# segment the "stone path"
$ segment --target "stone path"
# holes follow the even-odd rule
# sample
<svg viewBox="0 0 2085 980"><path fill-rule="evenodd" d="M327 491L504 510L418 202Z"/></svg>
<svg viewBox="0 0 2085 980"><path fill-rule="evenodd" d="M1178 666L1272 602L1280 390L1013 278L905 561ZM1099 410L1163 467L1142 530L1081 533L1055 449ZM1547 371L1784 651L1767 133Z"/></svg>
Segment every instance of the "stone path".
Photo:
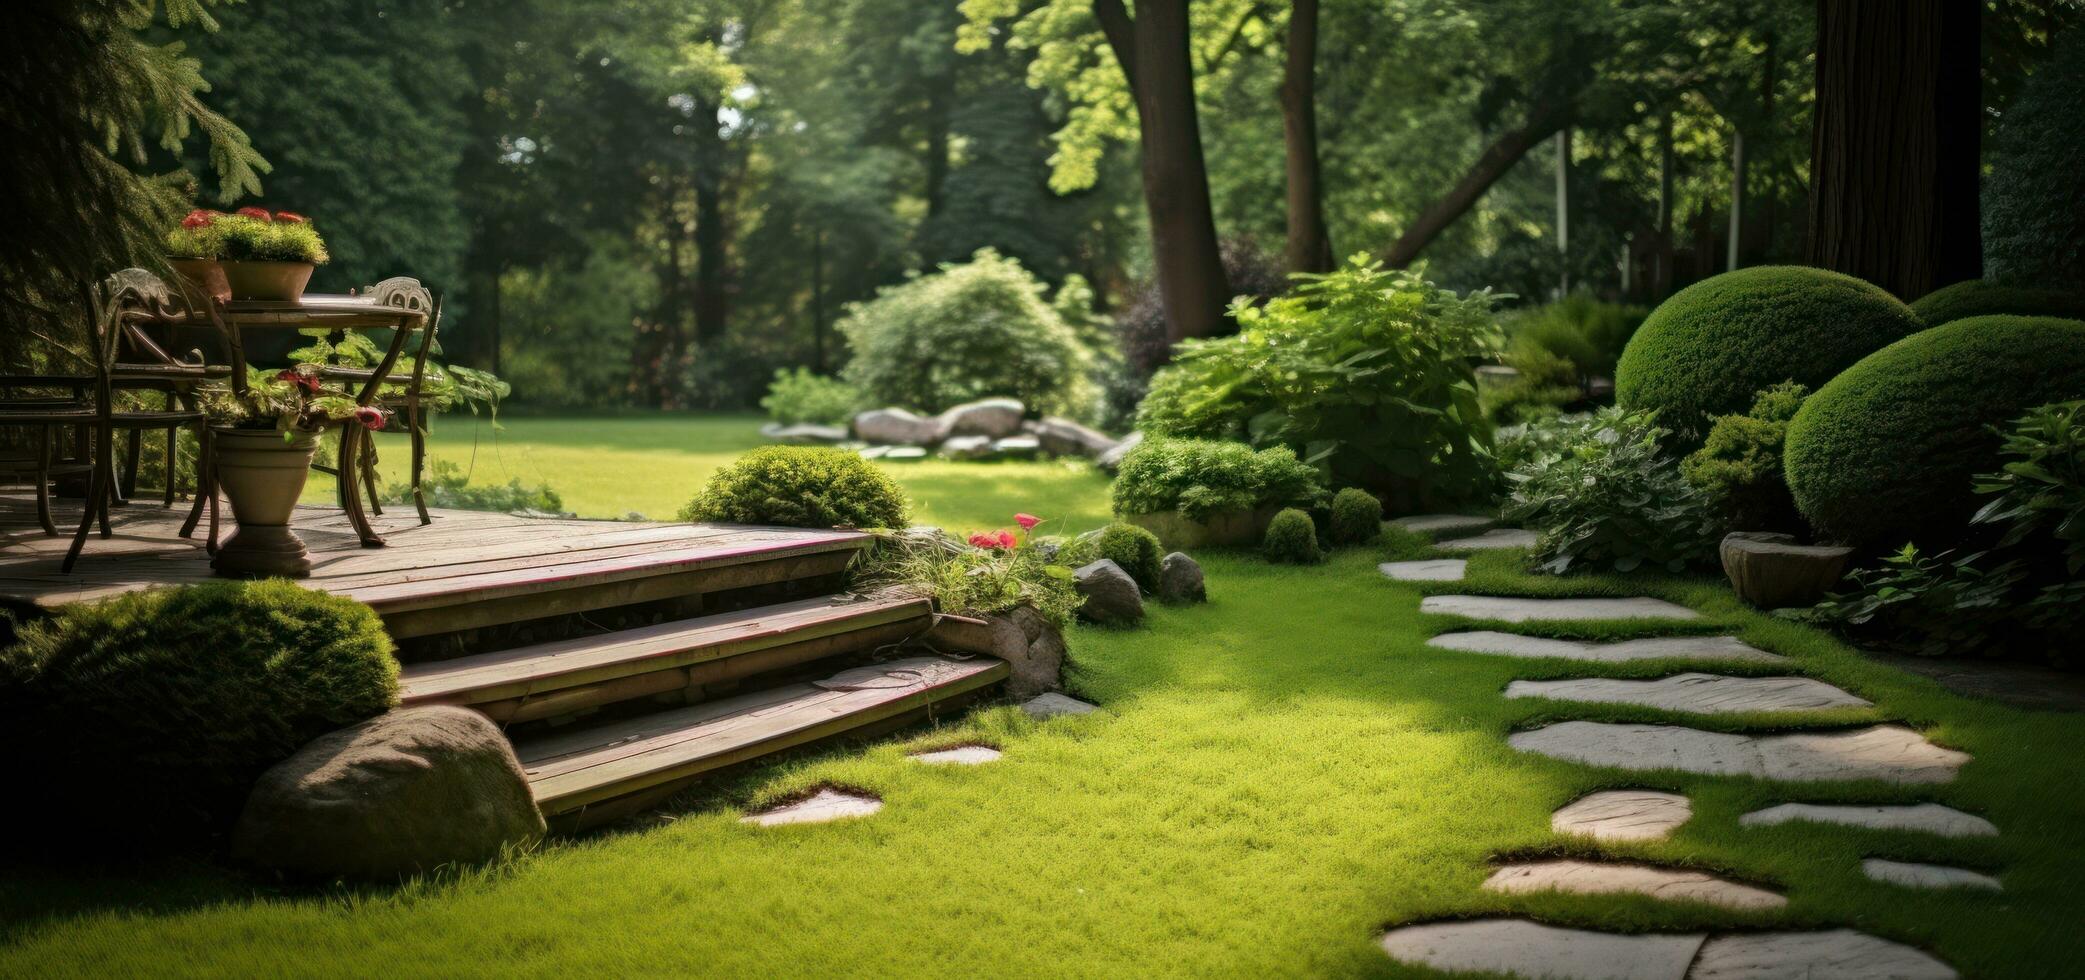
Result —
<svg viewBox="0 0 2085 980"><path fill-rule="evenodd" d="M1584 836L1603 841L1636 841L1665 839L1692 816L1692 803L1682 795L1648 790L1610 790L1592 793L1555 811L1552 816L1552 830L1561 834Z"/></svg>
<svg viewBox="0 0 2085 980"><path fill-rule="evenodd" d="M1651 638L1607 643L1586 643L1491 631L1469 631L1442 634L1428 641L1428 646L1458 651L1535 659L1548 658L1596 662L1614 662L1674 658L1776 664L1789 663L1788 658L1753 648L1729 636Z"/></svg>
<svg viewBox="0 0 2085 980"><path fill-rule="evenodd" d="M742 823L766 826L824 822L868 816L880 810L883 805L881 799L851 794L824 787L808 798L742 817Z"/></svg>
<svg viewBox="0 0 2085 980"><path fill-rule="evenodd" d="M999 749L978 744L912 754L909 758L920 763L943 765L976 765L998 760L1003 756Z"/></svg>
<svg viewBox="0 0 2085 980"><path fill-rule="evenodd" d="M1491 529L1497 522L1493 519L1479 516L1448 514L1432 514L1402 517L1391 520L1391 524L1404 530L1439 538L1475 534Z"/></svg>
<svg viewBox="0 0 2085 980"><path fill-rule="evenodd" d="M1459 581L1464 577L1467 561L1462 559L1431 559L1381 563L1378 568L1381 573L1393 580L1400 581Z"/></svg>
<svg viewBox="0 0 2085 980"><path fill-rule="evenodd" d="M1709 935L1703 933L1622 935L1550 926L1519 919L1489 919L1408 926L1388 931L1379 944L1395 960L1450 971L1486 971L1553 980L1768 980L1773 977L1821 980L1951 980L1958 975L1945 964L1914 948L1850 930Z"/></svg>
<svg viewBox="0 0 2085 980"><path fill-rule="evenodd" d="M1815 822L1882 830L1909 830L1951 837L1998 836L1998 828L1988 820L1944 805L1930 802L1910 805L1824 805L1795 803L1783 804L1745 814L1739 818L1740 825L1746 827L1772 826L1799 821Z"/></svg>
<svg viewBox="0 0 2085 980"><path fill-rule="evenodd" d="M1022 711L1039 721L1061 716L1089 714L1097 710L1096 706L1053 691L1035 697L1022 705Z"/></svg>
<svg viewBox="0 0 2085 980"><path fill-rule="evenodd" d="M1665 900L1698 902L1740 910L1779 909L1787 904L1786 898L1772 891L1734 882L1700 871L1628 863L1560 859L1503 865L1482 886L1491 891L1512 894L1547 891L1583 894L1634 893Z"/></svg>
<svg viewBox="0 0 2085 980"><path fill-rule="evenodd" d="M1516 749L1575 762L1634 770L1675 769L1694 773L1798 781L1830 781L1874 779L1907 784L1943 783L1952 780L1969 755L1933 745L1911 729L1888 724L1850 731L1756 735L1705 731L1677 726L1569 721L1515 734L1508 741Z"/></svg>
<svg viewBox="0 0 2085 980"><path fill-rule="evenodd" d="M1535 698L1592 703L1635 705L1696 714L1812 710L1849 707L1872 707L1872 703L1824 682L1802 677L1735 677L1697 673L1686 673L1655 680L1623 680L1592 678L1550 681L1512 681L1505 691L1506 698Z"/></svg>
<svg viewBox="0 0 2085 980"><path fill-rule="evenodd" d="M1463 552L1490 550L1523 549L1535 547L1538 536L1532 532L1519 529L1497 528L1473 536L1437 541L1434 546L1443 550Z"/></svg>
<svg viewBox="0 0 2085 980"><path fill-rule="evenodd" d="M1911 888L1938 889L1966 887L1997 891L2002 890L2002 883L1995 877L1971 870L1947 866L1870 858L1862 862L1862 873L1872 880Z"/></svg>
<svg viewBox="0 0 2085 980"><path fill-rule="evenodd" d="M1458 595L1428 596L1421 601L1420 612L1517 623L1536 621L1628 619L1691 620L1699 618L1699 612L1656 598L1574 598L1552 599Z"/></svg>

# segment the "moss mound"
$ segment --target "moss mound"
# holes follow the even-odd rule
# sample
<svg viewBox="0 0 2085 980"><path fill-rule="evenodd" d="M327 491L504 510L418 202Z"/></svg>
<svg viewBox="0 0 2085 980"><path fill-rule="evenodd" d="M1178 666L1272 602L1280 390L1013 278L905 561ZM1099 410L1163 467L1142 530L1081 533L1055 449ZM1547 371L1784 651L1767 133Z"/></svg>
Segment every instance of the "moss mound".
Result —
<svg viewBox="0 0 2085 980"><path fill-rule="evenodd" d="M1759 390L1790 379L1815 389L1864 356L1922 328L1911 309L1876 285L1846 275L1807 267L1763 266L1721 274L1679 291L1653 312L1627 345L1616 371L1616 396L1625 408L1658 410L1660 424L1672 430L1681 446L1698 447L1715 416L1745 413Z"/></svg>
<svg viewBox="0 0 2085 980"><path fill-rule="evenodd" d="M1317 539L1315 524L1309 514L1299 509L1289 508L1281 511L1271 520L1263 542L1263 553L1270 562L1289 564L1314 564L1323 560L1324 556Z"/></svg>
<svg viewBox="0 0 2085 980"><path fill-rule="evenodd" d="M1095 540L1098 558L1112 560L1134 579L1142 591L1150 593L1156 590L1162 563L1162 545L1156 535L1143 527L1119 522L1108 525Z"/></svg>
<svg viewBox="0 0 2085 980"><path fill-rule="evenodd" d="M1965 319L1908 337L1861 360L1806 401L1788 428L1784 465L1797 506L1820 536L1860 545L1891 547L1909 540L1941 547L1953 546L1976 507L1971 477L1998 468L1999 437L1990 429L2045 403L2085 397L2085 322L2060 319L1992 316Z"/></svg>
<svg viewBox="0 0 2085 980"><path fill-rule="evenodd" d="M1369 544L1381 535L1384 510L1380 501L1366 491L1356 488L1345 488L1335 495L1330 510L1330 537L1335 545Z"/></svg>
<svg viewBox="0 0 2085 980"><path fill-rule="evenodd" d="M2085 295L2059 290L2008 285L1985 280L1970 280L1953 284L1934 291L1909 305L1929 328L1975 316L2002 315L2085 319Z"/></svg>

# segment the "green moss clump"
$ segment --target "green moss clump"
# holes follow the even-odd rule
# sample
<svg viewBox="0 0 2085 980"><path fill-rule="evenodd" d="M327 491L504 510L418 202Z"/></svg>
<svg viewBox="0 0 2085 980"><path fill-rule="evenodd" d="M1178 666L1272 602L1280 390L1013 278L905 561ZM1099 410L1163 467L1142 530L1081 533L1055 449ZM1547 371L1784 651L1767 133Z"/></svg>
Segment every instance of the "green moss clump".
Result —
<svg viewBox="0 0 2085 980"><path fill-rule="evenodd" d="M750 451L712 476L704 490L678 513L679 520L818 528L899 528L907 525L907 508L902 488L883 471L851 451L824 447L772 446Z"/></svg>
<svg viewBox="0 0 2085 980"><path fill-rule="evenodd" d="M1922 328L1911 309L1881 288L1852 277L1815 268L1767 265L1718 275L1680 291L1652 312L1627 345L1616 372L1617 403L1629 409L1653 409L1681 447L1699 447L1714 416L1744 413L1759 390L1784 380L1817 388L1863 357Z"/></svg>
<svg viewBox="0 0 2085 980"><path fill-rule="evenodd" d="M1094 542L1096 559L1111 559L1134 579L1142 591L1148 593L1155 592L1158 583L1163 551L1159 539L1147 529L1130 524L1117 522L1104 528Z"/></svg>
<svg viewBox="0 0 2085 980"><path fill-rule="evenodd" d="M2068 291L2007 285L1986 280L1967 280L1938 289L1912 303L1910 307L1929 328L1975 316L1998 315L2058 317L2068 319L2085 319L2085 295Z"/></svg>
<svg viewBox="0 0 2085 980"><path fill-rule="evenodd" d="M1288 564L1314 564L1324 559L1318 542L1315 525L1309 514L1299 509L1289 508L1278 513L1269 524L1263 542L1263 553L1269 561Z"/></svg>
<svg viewBox="0 0 2085 980"><path fill-rule="evenodd" d="M1853 544L1892 547L1908 541L1952 548L1976 509L1972 477L1998 469L2000 439L1992 429L2044 403L2085 397L2085 321L1993 316L1964 319L1908 337L1866 358L1817 391L1798 412L1788 428L1784 464L1796 505L1820 536Z"/></svg>
<svg viewBox="0 0 2085 980"><path fill-rule="evenodd" d="M1334 545L1351 545L1372 543L1381 535L1383 511L1381 502L1366 491L1356 488L1346 488L1334 495L1330 511L1330 538Z"/></svg>

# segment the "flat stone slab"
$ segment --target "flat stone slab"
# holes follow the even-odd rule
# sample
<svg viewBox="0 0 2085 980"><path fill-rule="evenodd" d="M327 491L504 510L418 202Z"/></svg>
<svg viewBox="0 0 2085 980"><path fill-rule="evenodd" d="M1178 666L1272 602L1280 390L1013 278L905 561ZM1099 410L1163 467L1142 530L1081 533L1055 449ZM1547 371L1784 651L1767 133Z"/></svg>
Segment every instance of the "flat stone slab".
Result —
<svg viewBox="0 0 2085 980"><path fill-rule="evenodd" d="M1699 619L1699 613L1686 607L1650 597L1612 598L1533 598L1459 595L1428 596L1421 601L1421 612L1518 623L1533 621L1635 619L1687 620Z"/></svg>
<svg viewBox="0 0 2085 980"><path fill-rule="evenodd" d="M1700 871L1660 867L1643 864L1560 859L1502 865L1483 885L1488 891L1510 894L1552 891L1580 894L1639 894L1662 900L1698 902L1738 910L1778 909L1788 904L1785 897L1771 891L1735 882Z"/></svg>
<svg viewBox="0 0 2085 980"><path fill-rule="evenodd" d="M880 810L883 805L882 800L842 792L828 788L820 790L809 798L742 817L740 822L765 826L826 822L868 816Z"/></svg>
<svg viewBox="0 0 2085 980"><path fill-rule="evenodd" d="M910 758L915 761L928 764L945 765L976 765L998 760L1002 757L1001 751L995 748L979 745L972 745L912 754Z"/></svg>
<svg viewBox="0 0 2085 980"><path fill-rule="evenodd" d="M1390 579L1400 581L1459 581L1464 577L1467 561L1462 559L1434 559L1428 560L1389 562L1379 564L1379 571Z"/></svg>
<svg viewBox="0 0 2085 980"><path fill-rule="evenodd" d="M1907 887L1927 889L1972 888L2001 891L2003 887L1999 879L1983 873L1956 867L1871 858L1862 860L1862 873L1871 880Z"/></svg>
<svg viewBox="0 0 2085 980"><path fill-rule="evenodd" d="M1414 925L1388 931L1379 942L1392 959L1445 971L1487 972L1557 980L1680 980L1707 937L1702 933L1623 935L1551 926L1520 919L1487 919Z"/></svg>
<svg viewBox="0 0 2085 980"><path fill-rule="evenodd" d="M1701 948L1693 968L1686 975L1686 980L1782 980L1789 977L1840 980L1953 980L1959 975L1944 963L1918 949L1848 929L1817 932L1777 932L1723 935L1709 939Z"/></svg>
<svg viewBox="0 0 2085 980"><path fill-rule="evenodd" d="M1511 735L1508 743L1519 750L1586 764L1634 770L1676 770L1711 775L1748 776L1773 780L1810 781L1875 779L1908 784L1943 783L1952 780L1970 755L1933 745L1908 727L1885 725L1850 731L1761 735L1712 732L1677 726L1569 721Z"/></svg>
<svg viewBox="0 0 2085 980"><path fill-rule="evenodd" d="M1050 692L1038 696L1022 705L1022 710L1035 719L1044 720L1060 716L1089 714L1097 710L1097 706L1054 692Z"/></svg>
<svg viewBox="0 0 2085 980"><path fill-rule="evenodd" d="M1743 827L1774 826L1794 821L1805 821L1875 829L1919 831L1949 837L1998 836L1999 829L1988 820L1944 805L1929 802L1910 805L1828 805L1797 803L1782 804L1742 815L1738 821Z"/></svg>
<svg viewBox="0 0 2085 980"><path fill-rule="evenodd" d="M1518 529L1496 528L1476 535L1437 541L1435 546L1441 549L1458 552L1533 548L1537 542L1537 536L1534 532Z"/></svg>
<svg viewBox="0 0 2085 980"><path fill-rule="evenodd" d="M1429 514L1401 517L1389 521L1392 525L1411 532L1439 537L1476 534L1492 528L1496 523L1495 519L1480 516L1449 514Z"/></svg>
<svg viewBox="0 0 2085 980"><path fill-rule="evenodd" d="M1556 833L1591 837L1596 840L1631 841L1664 839L1692 816L1691 803L1685 796L1658 791L1633 789L1594 792L1552 813L1552 828Z"/></svg>
<svg viewBox="0 0 2085 980"><path fill-rule="evenodd" d="M1788 663L1788 658L1753 648L1729 636L1660 637L1605 643L1589 643L1528 636L1494 631L1467 631L1443 634L1430 639L1426 645L1441 649L1534 659L1560 659L1610 663L1657 659L1690 659L1763 663Z"/></svg>
<svg viewBox="0 0 2085 980"><path fill-rule="evenodd" d="M1590 703L1637 705L1673 711L1708 714L1760 711L1797 711L1847 707L1871 707L1872 703L1824 682L1802 677L1735 677L1697 673L1686 673L1655 680L1627 680L1591 678L1550 681L1514 681L1505 689L1506 698L1541 698Z"/></svg>

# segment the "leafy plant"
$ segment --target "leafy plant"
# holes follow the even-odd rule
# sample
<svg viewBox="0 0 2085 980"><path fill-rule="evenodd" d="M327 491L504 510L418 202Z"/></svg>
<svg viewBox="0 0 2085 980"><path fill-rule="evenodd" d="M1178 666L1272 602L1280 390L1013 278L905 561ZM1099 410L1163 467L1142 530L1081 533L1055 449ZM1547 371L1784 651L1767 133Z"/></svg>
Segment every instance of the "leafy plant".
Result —
<svg viewBox="0 0 2085 980"><path fill-rule="evenodd" d="M492 373L455 365L446 365L433 358L442 352L438 341L430 352L422 384L421 406L427 412L443 412L461 405L475 415L482 406L497 430L499 405L511 394L512 385ZM345 367L373 370L381 363L385 352L368 334L360 332L341 332L336 337L329 331L316 330L307 345L291 351L287 356L294 364ZM405 394L404 385L384 384L379 393L380 398L398 398ZM418 354L410 339L400 359Z"/></svg>
<svg viewBox="0 0 2085 980"><path fill-rule="evenodd" d="M1788 427L1808 393L1806 387L1791 381L1762 390L1748 414L1716 417L1702 448L1687 456L1680 469L1691 484L1723 500L1728 523L1731 527L1748 530L1779 530L1799 527L1802 523L1782 469L1783 447Z"/></svg>
<svg viewBox="0 0 2085 980"><path fill-rule="evenodd" d="M1560 574L1598 562L1622 572L1649 564L1677 570L1713 557L1721 530L1715 499L1684 480L1676 463L1659 448L1668 431L1656 425L1656 413L1607 408L1587 417L1558 420L1552 445L1507 475L1514 491L1501 513L1539 535L1533 559L1541 571Z"/></svg>
<svg viewBox="0 0 2085 980"><path fill-rule="evenodd" d="M704 490L678 513L680 520L822 528L901 528L907 523L907 509L902 489L883 471L853 452L825 447L771 446L750 451L712 476Z"/></svg>
<svg viewBox="0 0 2085 980"><path fill-rule="evenodd" d="M844 425L864 405L861 391L843 380L817 374L803 366L792 370L777 370L766 394L759 403L772 419L786 425L809 423Z"/></svg>
<svg viewBox="0 0 2085 980"><path fill-rule="evenodd" d="M1315 525L1308 513L1294 508L1288 508L1278 513L1270 523L1263 539L1263 553L1270 562L1292 564L1315 564L1324 558L1318 542Z"/></svg>
<svg viewBox="0 0 2085 980"><path fill-rule="evenodd" d="M2061 550L2063 573L2075 578L2085 571L2085 400L2044 405L2015 421L2005 433L2000 456L2009 458L1998 472L1979 475L1974 482L1976 493L1994 495L1974 516L1974 524L2003 526L1998 548L2020 548L2045 537Z"/></svg>
<svg viewBox="0 0 2085 980"><path fill-rule="evenodd" d="M439 508L499 512L531 511L547 513L566 513L560 495L546 485L526 486L517 478L512 478L504 485L471 485L467 474L456 464L447 460L435 460L421 482L429 506ZM410 503L411 487L401 482L386 484L383 495L385 503Z"/></svg>
<svg viewBox="0 0 2085 980"><path fill-rule="evenodd" d="M198 388L198 402L214 423L248 429L273 429L288 434L295 432L318 432L335 423L353 422L373 431L381 431L388 422L388 414L377 405L362 406L342 387L326 384L309 365L272 373L253 367L248 368L244 394L235 391L228 383Z"/></svg>
<svg viewBox="0 0 2085 980"><path fill-rule="evenodd" d="M1005 612L1026 603L1059 628L1068 628L1084 598L1076 592L1073 573L1044 541L1030 535L1037 520L1024 514L1015 516L1022 532L976 533L968 547L938 534L886 533L879 535L879 546L865 577L873 583L910 589L935 598L941 611L958 614L981 615Z"/></svg>
<svg viewBox="0 0 2085 980"><path fill-rule="evenodd" d="M1333 498L1330 510L1330 539L1336 545L1368 544L1381 535L1384 512L1381 502L1371 494L1357 488L1346 488L1338 492Z"/></svg>
<svg viewBox="0 0 2085 980"><path fill-rule="evenodd" d="M1600 301L1587 292L1574 292L1557 301L1526 310L1508 319L1504 327L1511 347L1542 351L1564 360L1579 379L1612 375L1624 348L1650 312L1643 307Z"/></svg>
<svg viewBox="0 0 2085 980"><path fill-rule="evenodd" d="M2013 611L2010 597L2023 578L2017 563L2007 562L1985 569L1985 552L1950 558L1951 552L1929 557L1911 544L1884 558L1882 567L1852 571L1847 578L1854 588L1834 594L1811 609L1791 617L1848 632L1863 631L1881 645L1907 649L1925 655L1974 652L1988 645L1999 633L1992 628Z"/></svg>
<svg viewBox="0 0 2085 980"><path fill-rule="evenodd" d="M1530 343L1523 338L1512 341L1502 359L1505 366L1513 368L1518 375L1505 384L1485 387L1480 393L1480 400L1488 417L1505 424L1524 423L1553 416L1566 407L1585 400L1582 377L1569 359L1546 348Z"/></svg>
<svg viewBox="0 0 2085 980"><path fill-rule="evenodd" d="M1314 503L1323 492L1317 470L1299 461L1293 451L1283 446L1256 451L1239 442L1157 437L1147 439L1124 456L1112 490L1114 510L1119 514L1148 514L1177 509L1192 520L1202 521L1215 514L1252 509L1269 504Z"/></svg>

